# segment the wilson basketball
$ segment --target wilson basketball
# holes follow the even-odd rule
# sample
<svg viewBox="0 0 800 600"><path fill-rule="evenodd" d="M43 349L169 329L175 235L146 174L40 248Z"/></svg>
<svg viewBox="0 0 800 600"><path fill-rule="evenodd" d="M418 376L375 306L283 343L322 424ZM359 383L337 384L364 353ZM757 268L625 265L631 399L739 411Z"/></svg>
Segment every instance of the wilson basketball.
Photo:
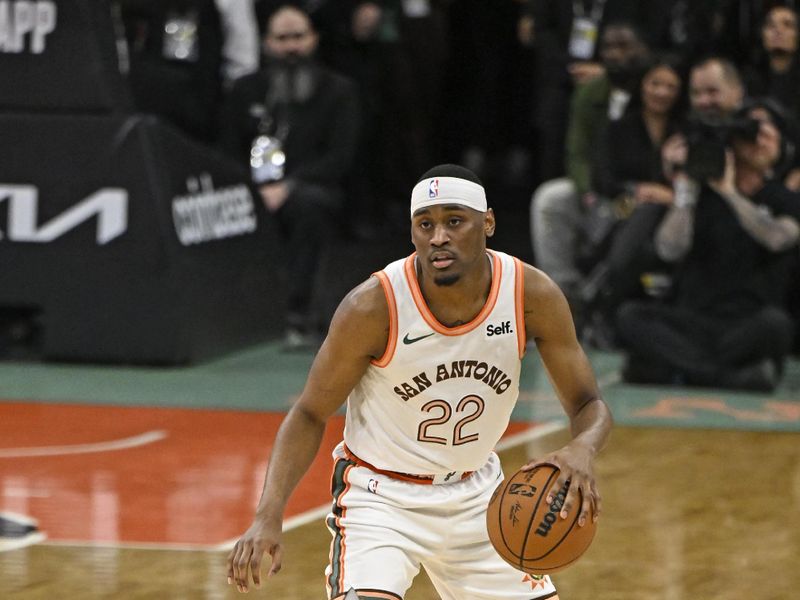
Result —
<svg viewBox="0 0 800 600"><path fill-rule="evenodd" d="M546 503L547 492L556 482L560 470L550 465L542 465L530 471L519 471L499 485L491 498L487 512L487 526L489 537L498 554L513 567L530 574L540 575L553 573L563 569L575 562L588 548L597 529L590 512L583 527L578 526L578 518L581 501L580 497L566 519L562 519L559 514L566 497L568 485L557 491L551 504Z"/></svg>

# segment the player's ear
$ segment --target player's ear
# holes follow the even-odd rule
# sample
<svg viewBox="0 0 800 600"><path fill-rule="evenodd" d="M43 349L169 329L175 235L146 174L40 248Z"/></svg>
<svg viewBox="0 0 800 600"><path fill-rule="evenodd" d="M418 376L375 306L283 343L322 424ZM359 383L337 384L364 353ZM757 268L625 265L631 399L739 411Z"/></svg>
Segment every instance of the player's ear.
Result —
<svg viewBox="0 0 800 600"><path fill-rule="evenodd" d="M494 235L496 223L494 214L492 209L490 207L486 212L484 218L484 228L485 234L487 238L491 237Z"/></svg>

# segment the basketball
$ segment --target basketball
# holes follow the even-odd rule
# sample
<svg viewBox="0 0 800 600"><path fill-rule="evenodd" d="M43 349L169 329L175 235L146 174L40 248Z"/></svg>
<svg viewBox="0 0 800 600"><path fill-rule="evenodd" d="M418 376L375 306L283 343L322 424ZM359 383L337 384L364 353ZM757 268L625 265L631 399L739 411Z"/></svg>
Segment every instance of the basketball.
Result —
<svg viewBox="0 0 800 600"><path fill-rule="evenodd" d="M559 516L568 488L568 484L556 493L550 506L546 502L547 491L555 484L560 471L552 465L541 465L530 471L518 471L499 485L489 503L487 513L487 527L490 540L499 555L513 567L527 573L539 575L554 573L563 569L575 562L588 548L594 536L596 528L591 510L583 527L577 525L581 502L581 494L565 520Z"/></svg>

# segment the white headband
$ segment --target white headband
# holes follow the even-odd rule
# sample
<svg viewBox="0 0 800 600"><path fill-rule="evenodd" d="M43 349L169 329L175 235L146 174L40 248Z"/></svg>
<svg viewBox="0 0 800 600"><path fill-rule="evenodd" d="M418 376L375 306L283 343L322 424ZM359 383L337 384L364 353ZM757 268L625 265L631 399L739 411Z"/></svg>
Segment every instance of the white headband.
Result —
<svg viewBox="0 0 800 600"><path fill-rule="evenodd" d="M460 204L481 212L487 212L487 202L484 188L480 185L459 177L435 177L425 179L416 184L412 191L411 198L411 215L413 216L417 210L434 205L451 204Z"/></svg>

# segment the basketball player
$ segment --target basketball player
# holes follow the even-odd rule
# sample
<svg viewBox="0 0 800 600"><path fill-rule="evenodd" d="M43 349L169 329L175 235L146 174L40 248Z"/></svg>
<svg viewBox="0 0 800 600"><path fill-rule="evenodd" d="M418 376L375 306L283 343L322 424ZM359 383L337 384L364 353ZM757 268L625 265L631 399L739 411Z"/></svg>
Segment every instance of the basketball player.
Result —
<svg viewBox="0 0 800 600"><path fill-rule="evenodd" d="M347 400L344 440L334 451L333 506L326 522L333 536L326 581L329 599L402 599L422 564L443 600L558 598L549 577L530 577L505 564L489 543L484 516L491 495L503 477L494 447L506 428L518 394L521 361L528 339L534 341L571 424L572 440L563 449L528 464L551 463L562 469L554 490L571 481L561 517L580 510L579 524L584 526L591 507L596 520L601 502L594 481L593 460L607 440L612 422L587 359L577 341L568 306L557 286L541 272L510 256L486 249L486 239L494 234L495 220L478 177L465 168L445 164L427 172L411 192L411 220L414 255L394 262L349 293L335 313L329 333L312 366L305 389L281 425L269 463L265 486L253 523L228 556L228 581L244 592L260 582L260 565L265 551L271 555L270 577L281 568L281 525L285 504L318 450L327 419ZM577 506L577 490L583 492L583 503Z"/></svg>

